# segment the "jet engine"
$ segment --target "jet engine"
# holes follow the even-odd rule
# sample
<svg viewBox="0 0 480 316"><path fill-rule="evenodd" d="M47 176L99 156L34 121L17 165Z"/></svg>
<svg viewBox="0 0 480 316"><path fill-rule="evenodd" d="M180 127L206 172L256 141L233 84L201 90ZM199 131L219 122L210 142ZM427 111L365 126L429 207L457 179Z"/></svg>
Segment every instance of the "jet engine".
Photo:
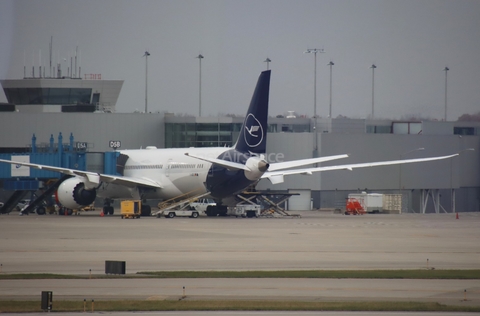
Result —
<svg viewBox="0 0 480 316"><path fill-rule="evenodd" d="M269 164L262 158L264 157L258 157L254 156L249 158L248 159L245 164L251 171L245 171L245 176L248 180L255 181L261 178L261 176L268 170Z"/></svg>
<svg viewBox="0 0 480 316"><path fill-rule="evenodd" d="M58 188L57 193L57 198L61 205L67 208L72 209L76 209L93 203L96 197L96 190L94 189L87 190L82 180L76 177L74 177L66 180L61 183Z"/></svg>

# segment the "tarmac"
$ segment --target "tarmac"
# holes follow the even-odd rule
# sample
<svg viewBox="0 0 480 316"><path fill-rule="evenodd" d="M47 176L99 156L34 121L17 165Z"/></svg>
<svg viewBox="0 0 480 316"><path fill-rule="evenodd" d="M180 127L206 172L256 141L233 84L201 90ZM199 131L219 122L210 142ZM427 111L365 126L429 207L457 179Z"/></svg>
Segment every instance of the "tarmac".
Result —
<svg viewBox="0 0 480 316"><path fill-rule="evenodd" d="M19 273L104 274L106 260L125 261L127 275L141 271L208 270L249 270L426 269L480 269L480 213L459 213L459 219L453 214L383 214L351 216L313 211L309 212L292 212L300 217L268 218L201 217L197 218L160 218L120 219L117 209L116 215L100 217L98 212L89 212L77 216L39 215L19 216L15 213L0 216L0 273ZM56 299L176 299L183 297L182 288L186 287L186 299L267 299L328 301L345 300L369 300L432 301L450 304L480 305L480 280L364 280L342 279L140 279L88 280L0 280L0 300L39 298L41 291L53 291Z"/></svg>

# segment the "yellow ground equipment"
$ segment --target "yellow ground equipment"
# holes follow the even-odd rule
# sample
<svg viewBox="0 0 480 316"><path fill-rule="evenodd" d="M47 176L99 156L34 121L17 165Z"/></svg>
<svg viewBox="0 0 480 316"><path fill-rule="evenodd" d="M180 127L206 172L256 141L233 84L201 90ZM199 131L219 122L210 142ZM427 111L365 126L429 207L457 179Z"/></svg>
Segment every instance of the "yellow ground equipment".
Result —
<svg viewBox="0 0 480 316"><path fill-rule="evenodd" d="M141 200L123 200L125 201L121 201L121 218L140 218L141 212Z"/></svg>

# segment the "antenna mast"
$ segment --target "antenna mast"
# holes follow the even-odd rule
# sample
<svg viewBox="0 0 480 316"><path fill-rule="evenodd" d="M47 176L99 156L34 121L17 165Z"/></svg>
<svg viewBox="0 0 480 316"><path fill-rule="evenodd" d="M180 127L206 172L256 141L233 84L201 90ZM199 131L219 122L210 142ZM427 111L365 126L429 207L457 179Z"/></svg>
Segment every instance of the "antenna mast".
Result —
<svg viewBox="0 0 480 316"><path fill-rule="evenodd" d="M52 75L52 58L53 42L53 36L51 36L50 46L49 49L50 47L49 56L49 76L51 79Z"/></svg>

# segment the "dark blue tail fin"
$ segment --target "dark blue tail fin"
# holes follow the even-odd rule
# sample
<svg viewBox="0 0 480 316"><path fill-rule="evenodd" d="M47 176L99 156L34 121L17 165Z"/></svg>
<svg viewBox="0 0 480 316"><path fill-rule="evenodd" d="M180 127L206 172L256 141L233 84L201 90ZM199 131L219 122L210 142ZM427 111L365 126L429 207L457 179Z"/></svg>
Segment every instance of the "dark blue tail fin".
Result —
<svg viewBox="0 0 480 316"><path fill-rule="evenodd" d="M262 154L266 152L267 128L269 92L270 76L271 70L263 71L259 78L247 113L238 138L235 148L236 150L245 153L249 153Z"/></svg>

